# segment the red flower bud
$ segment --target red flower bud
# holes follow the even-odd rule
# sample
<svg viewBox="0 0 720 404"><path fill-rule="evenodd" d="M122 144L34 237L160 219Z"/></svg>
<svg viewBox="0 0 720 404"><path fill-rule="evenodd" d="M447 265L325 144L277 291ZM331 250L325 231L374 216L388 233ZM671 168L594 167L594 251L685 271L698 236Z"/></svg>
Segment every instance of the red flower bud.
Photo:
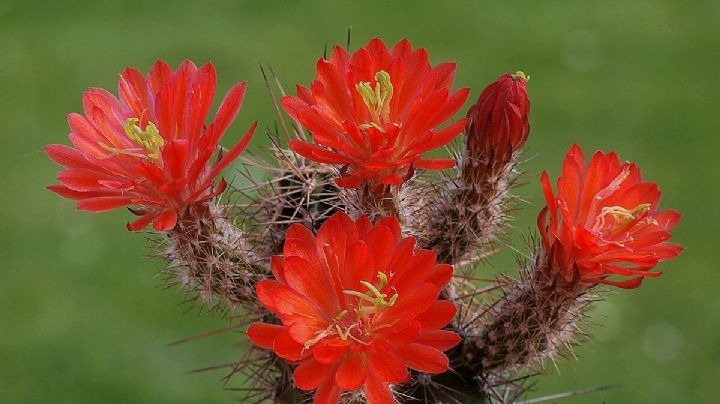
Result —
<svg viewBox="0 0 720 404"><path fill-rule="evenodd" d="M526 82L530 79L523 72L519 71L514 74L507 73L491 84L484 90L478 100L470 109L467 116L469 120L466 130L467 136L467 148L470 158L491 158L490 162L507 163L512 157L525 143L529 134L529 124L528 119L530 104L527 93Z"/></svg>

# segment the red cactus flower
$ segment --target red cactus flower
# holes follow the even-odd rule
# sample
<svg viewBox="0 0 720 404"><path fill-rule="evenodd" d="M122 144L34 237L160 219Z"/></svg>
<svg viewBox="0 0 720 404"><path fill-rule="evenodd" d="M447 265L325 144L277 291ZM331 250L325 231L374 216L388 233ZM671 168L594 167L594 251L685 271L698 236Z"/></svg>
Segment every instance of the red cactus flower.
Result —
<svg viewBox="0 0 720 404"><path fill-rule="evenodd" d="M83 97L84 115L73 113L67 117L71 131L69 138L75 147L56 144L46 146L45 150L49 157L66 168L58 174L58 184L47 187L61 196L76 200L78 209L96 212L103 212L126 206L134 206L132 211L142 217L126 226L131 230L141 230L152 222L157 231L173 229L179 217L189 205L210 199L223 191L226 186L224 179L215 185L214 180L247 146L254 131L255 124L236 145L215 162L210 162L218 148L219 141L239 110L245 93L245 83L238 83L229 91L210 126L205 127L205 121L213 101L216 87L216 72L211 63L198 68L191 61L185 61L175 73L165 62L158 61L146 76L132 68L128 68L121 74L118 85L119 99L101 88L91 88Z"/></svg>
<svg viewBox="0 0 720 404"><path fill-rule="evenodd" d="M342 47L335 47L330 60L320 59L317 63L317 78L309 88L297 86L297 95L283 98L282 103L287 113L310 131L316 144L295 140L290 145L295 152L316 162L343 165L342 176L337 182L344 187L355 188L367 181L374 185L398 185L410 177L414 168L443 169L452 167L456 162L451 159L421 159L422 154L448 144L460 133L465 125L465 120L460 120L442 129L436 130L464 105L469 93L468 88L451 92L455 74L455 63L445 63L432 67L424 48L413 50L408 40L399 41L390 51L381 39L374 39L350 56Z"/></svg>
<svg viewBox="0 0 720 404"><path fill-rule="evenodd" d="M489 158L500 163L508 163L513 156L525 143L529 134L529 125L528 118L530 107L526 84L529 79L523 72L519 71L514 74L507 73L501 76L484 90L478 100L470 109L467 116L469 120L466 131L468 137L467 146L470 156L476 158Z"/></svg>
<svg viewBox="0 0 720 404"><path fill-rule="evenodd" d="M595 153L587 166L581 148L575 144L567 154L557 183L558 195L554 195L547 172L543 173L541 180L547 205L539 214L538 223L544 246L552 271L558 271L567 279L578 278L582 282L590 284L604 283L624 288L637 288L645 277L656 277L662 273L651 271L658 263L676 257L684 248L667 241L671 236L670 232L679 222L681 215L673 210L657 210L661 194L657 184L643 181L639 168L633 163L622 163L614 152L606 154L599 151ZM633 277L622 281L608 280L609 276ZM551 219L547 223L548 212Z"/></svg>
<svg viewBox="0 0 720 404"><path fill-rule="evenodd" d="M383 219L373 226L365 216L354 222L345 213L336 213L318 230L317 237L304 227L296 224L289 227L283 255L272 258L272 270L276 280L264 280L257 285L258 296L263 305L279 317L281 325L253 323L248 330L248 336L256 345L273 351L287 362L300 365L294 371L295 384L302 390L316 390L314 403L335 403L342 392L362 389L370 403L394 402L388 384L405 382L409 376L407 368L428 373L439 373L448 370L448 359L443 352L461 341L456 333L441 329L450 322L457 310L451 302L438 299L439 292L449 281L452 275L452 266L444 264L436 264L434 251L416 249L414 237L401 238L399 222L393 216Z"/></svg>

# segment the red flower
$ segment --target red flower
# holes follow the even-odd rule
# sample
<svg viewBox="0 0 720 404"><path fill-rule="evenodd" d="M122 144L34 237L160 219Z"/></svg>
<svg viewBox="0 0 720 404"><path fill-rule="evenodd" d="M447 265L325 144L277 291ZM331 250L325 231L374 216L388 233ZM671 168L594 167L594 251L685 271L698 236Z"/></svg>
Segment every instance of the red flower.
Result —
<svg viewBox="0 0 720 404"><path fill-rule="evenodd" d="M91 88L83 97L84 115L73 113L67 117L71 131L69 138L75 147L60 145L47 145L45 150L49 157L67 168L58 173L59 184L47 187L64 197L76 200L78 209L96 212L103 212L130 205L134 206L133 212L142 217L128 225L129 230L141 230L154 221L154 228L159 231L172 229L185 209L193 203L209 200L224 190L226 184L223 179L216 185L213 180L246 148L254 130L255 124L236 145L215 162L210 160L218 150L219 141L239 110L245 93L245 83L236 84L225 97L212 124L208 128L204 124L215 95L216 73L211 63L198 68L190 61L185 61L175 73L165 62L158 61L146 76L134 69L128 68L121 74L118 86L119 99L103 89Z"/></svg>
<svg viewBox="0 0 720 404"><path fill-rule="evenodd" d="M317 63L317 78L309 88L297 86L297 95L283 98L282 103L286 112L311 132L317 145L297 140L291 142L291 148L304 157L322 163L343 165L342 176L337 182L343 187L356 188L367 180L376 185L398 185L410 177L414 168L443 169L452 167L456 162L451 159L421 159L422 154L448 144L462 131L466 121L460 120L440 130L435 129L451 118L465 102L469 92L468 88L451 92L455 74L455 63L444 63L432 68L424 48L413 50L408 40L399 41L390 51L381 39L374 39L350 56L343 48L335 47L330 60L320 59Z"/></svg>
<svg viewBox="0 0 720 404"><path fill-rule="evenodd" d="M448 370L448 359L443 352L460 342L458 334L441 329L450 322L457 310L451 302L438 299L439 292L449 281L452 275L452 266L444 264L436 264L434 251L416 249L414 237L401 238L398 220L389 216L373 226L365 216L354 222L344 213L336 213L319 229L316 237L303 226L295 224L288 229L283 256L272 257L272 270L277 280L264 280L257 285L258 296L263 305L278 316L282 325L253 323L248 330L248 337L258 346L269 349L290 363L299 364L294 373L295 384L302 390L316 390L314 403L335 403L342 392L363 388L369 403L391 403L393 399L388 384L405 382L409 376L407 368L429 373L439 373Z"/></svg>
<svg viewBox="0 0 720 404"><path fill-rule="evenodd" d="M529 134L529 125L528 118L530 107L526 84L530 77L519 71L514 74L507 73L491 84L484 90L478 100L470 109L467 116L469 120L466 131L468 136L467 147L471 157L478 158L489 157L498 162L507 163L513 156L525 143Z"/></svg>
<svg viewBox="0 0 720 404"><path fill-rule="evenodd" d="M554 195L547 173L543 173L541 180L547 205L539 214L538 223L545 251L549 258L551 269L558 272L568 280L579 276L580 281L591 284L603 283L625 288L637 288L645 277L656 277L662 273L650 271L659 263L677 256L684 248L667 241L671 236L670 231L679 222L681 215L673 210L657 211L661 193L656 184L643 181L640 171L633 163L621 163L617 155L613 152L607 154L597 151L586 167L582 150L575 144L566 156L557 185L558 195ZM607 280L607 276L633 277L622 281ZM548 212L551 220L547 224Z"/></svg>

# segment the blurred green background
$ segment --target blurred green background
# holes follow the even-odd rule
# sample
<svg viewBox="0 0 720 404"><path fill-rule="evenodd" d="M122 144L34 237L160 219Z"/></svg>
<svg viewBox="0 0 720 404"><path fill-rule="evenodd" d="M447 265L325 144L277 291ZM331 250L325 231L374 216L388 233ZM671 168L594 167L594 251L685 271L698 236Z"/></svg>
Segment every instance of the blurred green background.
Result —
<svg viewBox="0 0 720 404"><path fill-rule="evenodd" d="M230 361L240 356L239 335L229 334L169 348L171 341L226 325L226 321L180 305L181 294L161 289L162 283L155 275L162 263L147 259L144 236L124 231L127 211L98 215L76 212L72 204L44 190L59 169L40 151L46 143L67 143L66 113L81 110L81 92L94 85L115 91L118 74L127 65L146 70L158 57L175 66L185 58L214 63L219 73L219 94L241 79L250 82L245 105L224 144L232 144L255 119L266 129L276 121L258 69L258 62L270 63L289 89L294 82L308 83L325 44L344 43L347 27L353 26L353 48L378 35L391 44L404 37L429 50L432 61L458 60L457 85L473 87L472 99L502 72L521 69L533 76L529 86L533 105L527 183L520 191L530 202L514 221L517 244L530 228L541 201L537 178L545 167L555 176L569 144L577 141L589 151L598 148L617 150L623 158L638 162L648 179L659 182L664 192L663 206L678 208L685 216L674 237L688 249L680 258L663 266L665 276L648 280L641 289L612 295L596 312L595 341L578 349L579 360L564 361L537 385L543 394L616 383L619 388L565 402L652 403L717 402L720 376L720 309L718 263L719 136L720 4L716 1L452 1L409 1L365 2L340 0L310 1L124 1L120 2L0 0L0 307L0 403L160 403L231 402L237 395L221 390L222 372L187 375L189 369ZM512 270L510 253L505 253L494 265L501 270ZM261 149L268 139L257 135L253 146Z"/></svg>

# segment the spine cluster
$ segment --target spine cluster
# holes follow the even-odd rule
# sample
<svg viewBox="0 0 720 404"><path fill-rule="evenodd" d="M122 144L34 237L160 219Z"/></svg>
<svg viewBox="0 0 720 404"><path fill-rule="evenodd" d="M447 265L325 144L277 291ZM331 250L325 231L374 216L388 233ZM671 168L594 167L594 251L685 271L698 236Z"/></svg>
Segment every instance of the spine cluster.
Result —
<svg viewBox="0 0 720 404"><path fill-rule="evenodd" d="M212 202L191 206L179 220L177 225L168 235L165 250L162 254L169 261L164 271L171 285L180 285L189 295L191 300L199 300L206 307L221 311L235 311L244 304L251 303L255 284L266 275L265 265L255 252L245 233L237 227L225 216L227 209Z"/></svg>
<svg viewBox="0 0 720 404"><path fill-rule="evenodd" d="M576 340L582 333L579 325L582 320L588 304L595 299L577 283L563 284L542 268L546 265L544 257L539 256L531 266L521 273L518 279L511 282L509 287L504 290L498 305L490 311L481 328L482 332L478 337L469 339L468 346L475 351L471 354L478 358L477 369L488 375L492 374L501 375L512 371L529 367L570 352Z"/></svg>
<svg viewBox="0 0 720 404"><path fill-rule="evenodd" d="M459 178L448 179L428 210L427 220L424 224L427 242L438 254L439 261L451 263L474 263L490 251L493 243L502 233L502 225L507 219L508 203L512 201L510 191L517 173L515 160L498 166L486 158L479 158L466 154L463 159Z"/></svg>

